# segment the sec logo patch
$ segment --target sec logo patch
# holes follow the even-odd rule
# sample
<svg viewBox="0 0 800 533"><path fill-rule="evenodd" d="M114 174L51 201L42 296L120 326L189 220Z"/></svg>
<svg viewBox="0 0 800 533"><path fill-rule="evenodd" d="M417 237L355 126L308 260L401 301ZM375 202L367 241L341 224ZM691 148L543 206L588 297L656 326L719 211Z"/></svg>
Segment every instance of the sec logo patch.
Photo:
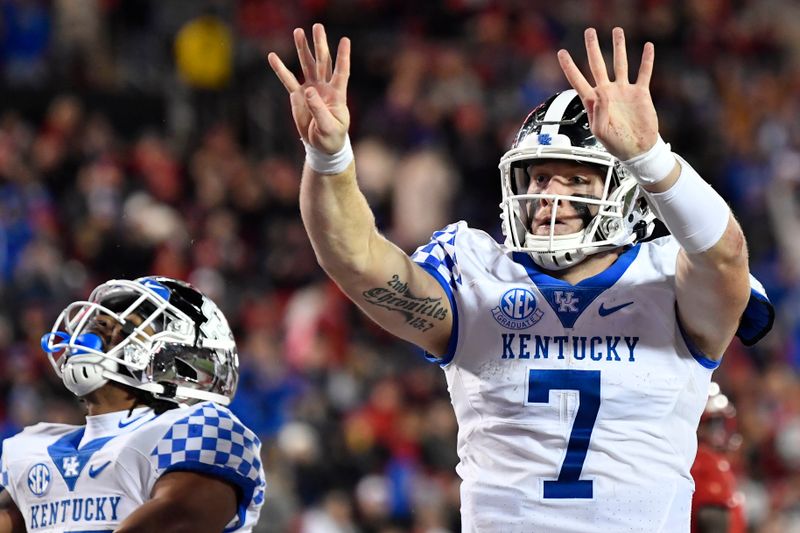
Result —
<svg viewBox="0 0 800 533"><path fill-rule="evenodd" d="M42 496L48 491L51 479L51 475L49 467L43 463L36 463L28 470L27 481L28 487L33 494L37 496Z"/></svg>
<svg viewBox="0 0 800 533"><path fill-rule="evenodd" d="M499 304L496 308L492 309L492 314L495 320L501 325L510 329L516 330L529 328L540 320L544 314L541 310L537 308L537 301L533 292L525 288L514 288L505 292L502 296Z"/></svg>

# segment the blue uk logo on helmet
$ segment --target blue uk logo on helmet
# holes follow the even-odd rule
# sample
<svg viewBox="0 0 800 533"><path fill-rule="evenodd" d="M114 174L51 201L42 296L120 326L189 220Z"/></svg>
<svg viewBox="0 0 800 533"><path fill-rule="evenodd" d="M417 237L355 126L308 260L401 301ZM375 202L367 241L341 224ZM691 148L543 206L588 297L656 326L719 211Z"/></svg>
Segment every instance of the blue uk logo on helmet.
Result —
<svg viewBox="0 0 800 533"><path fill-rule="evenodd" d="M140 283L157 294L165 300L169 301L170 294L170 290L159 282L152 278L144 278Z"/></svg>

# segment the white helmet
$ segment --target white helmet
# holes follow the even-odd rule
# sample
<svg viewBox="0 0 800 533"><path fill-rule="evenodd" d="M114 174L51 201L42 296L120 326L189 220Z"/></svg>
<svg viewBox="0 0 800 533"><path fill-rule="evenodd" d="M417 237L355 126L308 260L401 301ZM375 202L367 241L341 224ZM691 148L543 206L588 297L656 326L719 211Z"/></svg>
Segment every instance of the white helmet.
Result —
<svg viewBox="0 0 800 533"><path fill-rule="evenodd" d="M500 160L502 196L501 209L502 228L506 247L513 251L528 252L536 264L548 270L561 270L583 261L588 255L638 242L648 237L653 231L655 218L634 178L624 169L619 160L609 153L595 137L589 127L588 116L576 91L570 89L552 96L529 114L518 133L511 148ZM555 194L528 193L529 178L527 168L532 162L546 159L565 160L600 166L607 170L601 198ZM584 228L578 232L564 235L554 234L558 207L568 201L584 220ZM531 225L528 203L546 200L552 204L549 235L535 235L530 233ZM593 217L589 212L590 206L598 211Z"/></svg>
<svg viewBox="0 0 800 533"><path fill-rule="evenodd" d="M208 399L224 405L229 404L235 392L238 380L238 358L235 340L225 317L213 301L187 283L166 277L147 277L134 280L111 280L96 287L87 300L73 302L62 311L49 333L43 336L42 345L54 369L69 390L81 398L106 384L110 380L151 393L155 399L188 404ZM91 331L99 314L120 324L125 338L110 349L105 348L102 337ZM142 320L138 324L128 319L135 314Z"/></svg>

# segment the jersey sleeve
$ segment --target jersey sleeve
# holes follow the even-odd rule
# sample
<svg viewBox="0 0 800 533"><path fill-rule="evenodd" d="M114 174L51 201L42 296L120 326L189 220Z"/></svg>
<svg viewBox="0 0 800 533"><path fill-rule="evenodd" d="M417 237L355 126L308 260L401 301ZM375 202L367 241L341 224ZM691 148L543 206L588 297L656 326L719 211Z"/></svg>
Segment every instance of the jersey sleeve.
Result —
<svg viewBox="0 0 800 533"><path fill-rule="evenodd" d="M3 460L2 450L0 450L0 492L7 490L9 483L9 476L5 464Z"/></svg>
<svg viewBox="0 0 800 533"><path fill-rule="evenodd" d="M463 283L456 252L456 240L459 233L467 225L463 222L458 222L449 225L443 229L434 233L428 243L420 247L412 254L411 259L435 278L446 293L453 313L453 326L446 353L441 358L425 351L424 356L430 361L445 365L451 361L455 353L458 334L458 312L454 292Z"/></svg>
<svg viewBox="0 0 800 533"><path fill-rule="evenodd" d="M8 438L4 441L0 442L0 493L6 491L11 497L14 502L17 503L17 496L14 489L13 481L10 474L8 464L9 451L7 450Z"/></svg>
<svg viewBox="0 0 800 533"><path fill-rule="evenodd" d="M740 321L740 325L736 332L736 336L739 337L743 344L750 346L755 344L761 339L771 330L774 323L775 315L774 308L769 299L763 286L754 276L750 275L750 285L751 291L748 303Z"/></svg>
<svg viewBox="0 0 800 533"><path fill-rule="evenodd" d="M203 404L187 416L176 421L158 442L150 454L158 477L173 471L190 471L211 475L234 485L241 491L236 520L225 531L237 531L263 502L266 484L260 457L261 442L255 434L238 420L227 408L209 402Z"/></svg>

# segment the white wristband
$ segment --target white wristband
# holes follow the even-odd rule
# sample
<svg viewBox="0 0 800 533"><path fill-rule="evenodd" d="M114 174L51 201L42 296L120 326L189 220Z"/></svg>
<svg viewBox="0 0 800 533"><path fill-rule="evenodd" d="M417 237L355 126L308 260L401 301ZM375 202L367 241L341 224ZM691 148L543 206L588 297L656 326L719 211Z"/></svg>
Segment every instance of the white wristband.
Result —
<svg viewBox="0 0 800 533"><path fill-rule="evenodd" d="M720 240L728 225L730 216L730 209L722 197L684 160L676 155L681 171L677 181L666 191L660 193L644 192L648 202L658 217L667 227L685 251L689 253L701 253L712 247Z"/></svg>
<svg viewBox="0 0 800 533"><path fill-rule="evenodd" d="M343 147L337 152L333 154L326 153L318 149L303 141L306 152L306 162L311 169L321 174L331 175L342 173L350 164L355 159L350 140L349 135L346 135Z"/></svg>
<svg viewBox="0 0 800 533"><path fill-rule="evenodd" d="M676 163L676 159L670 149L670 145L664 142L660 134L654 146L644 153L622 162L622 164L633 176L636 181L641 185L652 185L664 179L673 169Z"/></svg>

